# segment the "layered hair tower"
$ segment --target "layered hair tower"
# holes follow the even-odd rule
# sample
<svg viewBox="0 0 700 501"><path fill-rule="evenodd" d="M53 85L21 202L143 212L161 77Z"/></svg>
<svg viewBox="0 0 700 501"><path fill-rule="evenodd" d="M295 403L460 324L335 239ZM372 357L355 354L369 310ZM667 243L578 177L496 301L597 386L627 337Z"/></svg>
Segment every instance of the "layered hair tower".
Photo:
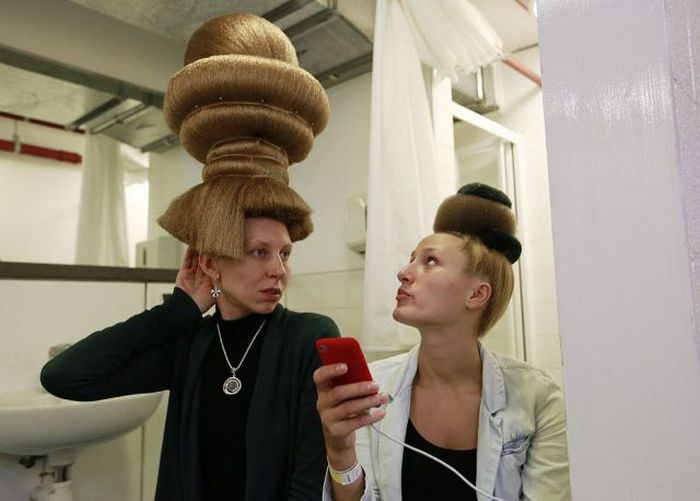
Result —
<svg viewBox="0 0 700 501"><path fill-rule="evenodd" d="M299 67L294 47L284 33L273 24L255 15L238 13L213 18L198 28L189 40L182 69L171 78L165 97L164 118L189 154L204 164L201 183L176 198L157 222L170 234L202 253L235 259L242 257L244 218L249 217L270 217L286 223L292 242L304 239L314 230L310 218L311 209L289 185L288 166L307 157L315 137L327 126L329 106L325 90L312 75Z"/></svg>

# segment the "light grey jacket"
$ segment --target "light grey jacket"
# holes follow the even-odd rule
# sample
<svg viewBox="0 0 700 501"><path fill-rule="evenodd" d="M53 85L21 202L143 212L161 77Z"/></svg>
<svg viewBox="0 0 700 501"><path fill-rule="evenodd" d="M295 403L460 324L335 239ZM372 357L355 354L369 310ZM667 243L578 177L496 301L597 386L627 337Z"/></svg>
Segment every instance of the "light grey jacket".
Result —
<svg viewBox="0 0 700 501"><path fill-rule="evenodd" d="M562 393L556 382L545 372L521 361L495 355L481 345L480 350L482 362L482 396L478 430L477 473L476 485L482 490L505 500L550 501L567 501L571 499L566 438L565 413ZM356 449L359 461L365 472L365 492L361 500L401 501L401 477L404 448L383 437L370 428L366 427L356 432ZM375 426L383 432L399 440L404 441L410 411L411 389L417 368L418 350L418 345L406 353L370 364L371 372L381 391L393 396L394 400L388 407L386 417ZM324 500L332 499L328 475L324 487ZM488 501L488 497L478 494L479 501Z"/></svg>

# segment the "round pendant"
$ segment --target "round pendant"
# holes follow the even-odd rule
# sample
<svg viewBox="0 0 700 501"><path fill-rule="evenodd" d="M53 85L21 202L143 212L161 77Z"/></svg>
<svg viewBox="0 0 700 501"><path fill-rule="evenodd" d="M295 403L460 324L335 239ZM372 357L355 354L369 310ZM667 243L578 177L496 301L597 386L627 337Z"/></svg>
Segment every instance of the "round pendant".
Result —
<svg viewBox="0 0 700 501"><path fill-rule="evenodd" d="M238 393L242 388L242 384L240 380L235 375L226 379L223 384L223 392L227 395L234 395Z"/></svg>

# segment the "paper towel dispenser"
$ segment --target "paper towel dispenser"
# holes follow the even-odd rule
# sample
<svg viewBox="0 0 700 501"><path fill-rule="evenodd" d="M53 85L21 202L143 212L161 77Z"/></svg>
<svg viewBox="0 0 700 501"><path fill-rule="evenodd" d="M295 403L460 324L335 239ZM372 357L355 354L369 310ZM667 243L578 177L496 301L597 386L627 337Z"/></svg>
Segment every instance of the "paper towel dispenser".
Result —
<svg viewBox="0 0 700 501"><path fill-rule="evenodd" d="M356 195L345 198L345 205L343 232L345 245L357 253L365 253L367 220L367 212L366 197L363 195Z"/></svg>
<svg viewBox="0 0 700 501"><path fill-rule="evenodd" d="M167 235L136 243L136 267L151 267L160 268L179 269L182 263L186 249L185 245L171 236Z"/></svg>

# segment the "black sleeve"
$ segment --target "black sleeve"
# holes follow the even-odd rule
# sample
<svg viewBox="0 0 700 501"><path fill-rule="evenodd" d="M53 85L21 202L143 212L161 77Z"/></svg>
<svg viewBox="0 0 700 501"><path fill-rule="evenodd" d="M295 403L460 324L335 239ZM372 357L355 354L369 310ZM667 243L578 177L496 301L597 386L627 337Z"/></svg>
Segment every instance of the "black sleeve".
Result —
<svg viewBox="0 0 700 501"><path fill-rule="evenodd" d="M61 398L82 401L96 400L131 394L161 391L169 388L171 371L177 340L195 329L202 317L200 311L189 295L176 287L174 293L162 304L103 330L94 333L65 350L49 361L41 370L41 383L47 391Z"/></svg>
<svg viewBox="0 0 700 501"><path fill-rule="evenodd" d="M328 337L341 337L337 325L329 318L319 316L320 324L304 351L303 373L300 388L298 414L292 475L289 486L288 499L298 501L320 500L327 464L326 454L320 418L316 409L317 394L313 379L313 372L320 366L320 361L313 345L316 339Z"/></svg>

